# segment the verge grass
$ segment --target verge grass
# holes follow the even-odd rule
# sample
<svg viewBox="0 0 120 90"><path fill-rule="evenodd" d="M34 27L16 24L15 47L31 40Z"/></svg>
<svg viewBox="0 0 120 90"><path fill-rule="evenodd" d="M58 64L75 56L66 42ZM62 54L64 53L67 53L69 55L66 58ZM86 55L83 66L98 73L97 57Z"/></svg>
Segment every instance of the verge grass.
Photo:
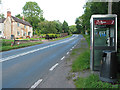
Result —
<svg viewBox="0 0 120 90"><path fill-rule="evenodd" d="M90 61L90 51L89 50L85 50L84 52L79 55L77 59L73 61L72 67L72 71L75 72L82 71L80 70L85 70L90 68L89 63L90 63L89 59Z"/></svg>
<svg viewBox="0 0 120 90"><path fill-rule="evenodd" d="M117 88L120 86L118 84L114 85L110 83L103 82L99 80L99 76L94 74L92 74L88 77L85 78L81 77L83 78L78 78L75 82L75 84L77 88Z"/></svg>
<svg viewBox="0 0 120 90"><path fill-rule="evenodd" d="M28 43L23 43L19 45L15 45L12 47L9 45L0 47L0 51L7 51L12 49L16 49L29 46L40 44L43 42L30 42Z"/></svg>

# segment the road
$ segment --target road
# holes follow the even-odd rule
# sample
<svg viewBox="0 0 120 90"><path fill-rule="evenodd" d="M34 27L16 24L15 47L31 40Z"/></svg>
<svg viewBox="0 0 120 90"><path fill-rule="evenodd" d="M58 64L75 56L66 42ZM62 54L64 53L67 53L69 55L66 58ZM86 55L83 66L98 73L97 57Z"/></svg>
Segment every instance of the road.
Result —
<svg viewBox="0 0 120 90"><path fill-rule="evenodd" d="M12 50L0 53L1 55L2 53L2 58L0 59L0 63L2 63L2 88L35 88L45 77L49 72L55 69L59 64L65 57L65 55L69 54L69 51L72 50L82 37L82 35L74 35L72 37L57 41L47 43L33 46L28 47L14 50Z"/></svg>

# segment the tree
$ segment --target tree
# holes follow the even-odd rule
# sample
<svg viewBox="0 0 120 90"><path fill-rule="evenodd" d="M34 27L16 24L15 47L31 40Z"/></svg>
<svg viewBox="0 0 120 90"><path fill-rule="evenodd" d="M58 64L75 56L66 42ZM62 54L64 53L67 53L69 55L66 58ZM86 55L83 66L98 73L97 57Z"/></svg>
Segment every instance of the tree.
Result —
<svg viewBox="0 0 120 90"><path fill-rule="evenodd" d="M120 8L120 2L113 2L112 5L113 9L112 7L112 12L115 14L117 14L118 22L118 31L117 29L118 33L118 43L119 53L120 51L120 11L119 6ZM119 62L120 62L120 61L119 60Z"/></svg>
<svg viewBox="0 0 120 90"><path fill-rule="evenodd" d="M35 30L36 28L37 30L38 24L40 21L44 21L43 14L43 12L40 8L36 2L26 2L25 6L23 8L23 13L26 21L28 21L33 27L34 32Z"/></svg>
<svg viewBox="0 0 120 90"><path fill-rule="evenodd" d="M51 33L52 35L52 33L56 34L57 33L56 24L54 21L42 21L44 22L40 22L38 28L38 32L36 33L43 34L47 34Z"/></svg>
<svg viewBox="0 0 120 90"><path fill-rule="evenodd" d="M77 20L76 26L79 30L80 26L78 25L81 25L82 32L85 32L85 30L89 30L88 31L90 35L90 21L91 15L96 14L107 14L107 7L108 7L106 2L87 2L83 8L84 8L84 14L81 16L77 18L81 21L79 23Z"/></svg>
<svg viewBox="0 0 120 90"><path fill-rule="evenodd" d="M20 19L24 19L22 18L24 17L19 14L16 14L18 15L16 15L14 16Z"/></svg>
<svg viewBox="0 0 120 90"><path fill-rule="evenodd" d="M72 25L68 27L70 28L69 29L72 34L77 34L77 30L76 25Z"/></svg>
<svg viewBox="0 0 120 90"><path fill-rule="evenodd" d="M62 33L62 24L59 20L55 21L54 19L54 23L56 27L57 31L57 33Z"/></svg>
<svg viewBox="0 0 120 90"><path fill-rule="evenodd" d="M0 14L0 18L5 18L5 15L4 14Z"/></svg>
<svg viewBox="0 0 120 90"><path fill-rule="evenodd" d="M64 33L68 33L69 32L68 29L69 31L68 23L65 21L64 20L62 27Z"/></svg>
<svg viewBox="0 0 120 90"><path fill-rule="evenodd" d="M80 19L78 17L75 22L77 30L76 33L79 33L77 34L81 33L81 29L82 31L81 26Z"/></svg>

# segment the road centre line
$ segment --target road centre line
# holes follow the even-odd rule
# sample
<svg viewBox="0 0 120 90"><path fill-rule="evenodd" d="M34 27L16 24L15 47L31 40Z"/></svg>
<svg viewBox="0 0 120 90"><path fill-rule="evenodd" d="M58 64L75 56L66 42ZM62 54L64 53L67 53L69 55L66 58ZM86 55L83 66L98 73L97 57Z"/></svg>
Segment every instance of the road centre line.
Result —
<svg viewBox="0 0 120 90"><path fill-rule="evenodd" d="M38 81L34 83L35 84L31 86L31 88L35 88L44 80L42 79L38 80Z"/></svg>
<svg viewBox="0 0 120 90"><path fill-rule="evenodd" d="M57 63L48 70L52 71L56 68L55 67L59 65L58 63Z"/></svg>
<svg viewBox="0 0 120 90"><path fill-rule="evenodd" d="M70 52L67 52L67 56L69 53Z"/></svg>
<svg viewBox="0 0 120 90"><path fill-rule="evenodd" d="M66 57L64 56L60 59L62 60Z"/></svg>
<svg viewBox="0 0 120 90"><path fill-rule="evenodd" d="M20 56L26 55L32 53L36 52L37 51L45 49L53 46L58 45L62 43L64 43L72 40L76 38L75 36L74 38L72 38L68 40L57 43L47 46L37 49L30 51L26 52L16 55L10 56L6 58L2 58L1 57L0 62L3 62L11 59L16 58Z"/></svg>

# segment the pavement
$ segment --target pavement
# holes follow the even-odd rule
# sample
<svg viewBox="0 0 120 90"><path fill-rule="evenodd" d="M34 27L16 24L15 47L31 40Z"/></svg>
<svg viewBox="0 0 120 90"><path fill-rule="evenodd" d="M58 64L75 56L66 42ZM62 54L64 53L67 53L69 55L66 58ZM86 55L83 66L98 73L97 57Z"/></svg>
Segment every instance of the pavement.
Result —
<svg viewBox="0 0 120 90"><path fill-rule="evenodd" d="M0 58L0 63L2 63L2 88L34 88L41 87L43 88L50 87L54 88L52 87L59 88L57 87L66 88L74 88L74 86L73 82L69 81L67 81L66 77L68 72L70 69L69 67L67 68L66 69L64 60L69 54L72 48L74 48L78 43L81 39L84 36L80 35L74 35L72 37L57 41L51 42L33 46L23 48L19 49L2 52L0 54L2 54L2 58ZM59 84L62 83L63 83L64 81L64 84ZM56 86L55 84L56 82ZM62 78L63 77L65 78ZM58 81L59 79L59 82ZM48 82L50 83L47 83Z"/></svg>

